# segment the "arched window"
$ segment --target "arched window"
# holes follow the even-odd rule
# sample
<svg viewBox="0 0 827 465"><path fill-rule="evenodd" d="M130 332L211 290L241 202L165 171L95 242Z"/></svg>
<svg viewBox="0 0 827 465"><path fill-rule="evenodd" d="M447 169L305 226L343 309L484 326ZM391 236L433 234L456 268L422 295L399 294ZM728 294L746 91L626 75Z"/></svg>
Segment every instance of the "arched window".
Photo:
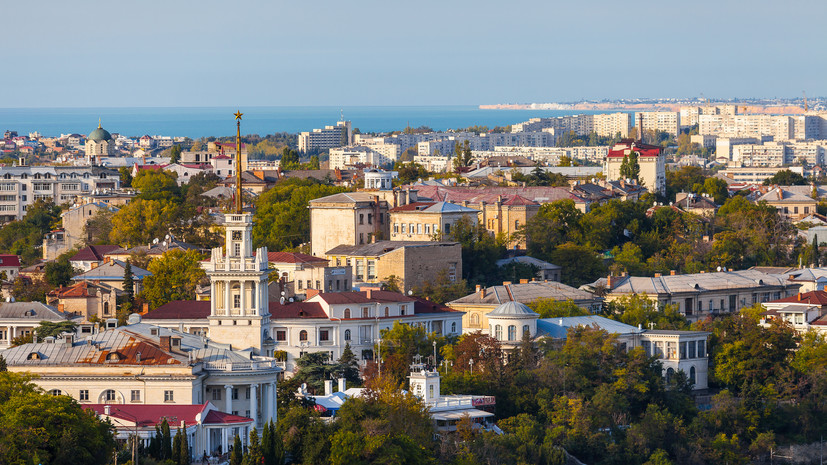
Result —
<svg viewBox="0 0 827 465"><path fill-rule="evenodd" d="M54 396L58 396L62 395L62 391L59 389L55 389L50 391L50 395Z"/></svg>
<svg viewBox="0 0 827 465"><path fill-rule="evenodd" d="M347 329L344 333L344 340L346 341L350 341L351 339L351 330Z"/></svg>
<svg viewBox="0 0 827 465"><path fill-rule="evenodd" d="M389 307L385 307L384 311L384 315L385 317L389 317Z"/></svg>
<svg viewBox="0 0 827 465"><path fill-rule="evenodd" d="M470 318L470 322L471 326L478 326L480 323L479 314L475 313L473 313Z"/></svg>
<svg viewBox="0 0 827 465"><path fill-rule="evenodd" d="M117 362L121 359L120 358L118 354L113 352L114 353L109 353L106 357L106 361L109 362Z"/></svg>
<svg viewBox="0 0 827 465"><path fill-rule="evenodd" d="M530 328L529 325L524 325L523 328L523 332L524 336L527 332L529 337L531 336L530 332Z"/></svg>
<svg viewBox="0 0 827 465"><path fill-rule="evenodd" d="M457 327L456 322L452 322L451 325L451 333L456 333L457 329L456 329Z"/></svg>
<svg viewBox="0 0 827 465"><path fill-rule="evenodd" d="M308 334L306 330L301 330L299 334L299 340L302 341L307 341L308 339Z"/></svg>
<svg viewBox="0 0 827 465"><path fill-rule="evenodd" d="M105 391L104 391L102 395L104 401L107 402L115 402L117 398L116 393L114 390L110 389Z"/></svg>
<svg viewBox="0 0 827 465"><path fill-rule="evenodd" d="M41 358L39 353L37 352L32 352L28 354L27 359L28 360L40 360Z"/></svg>
<svg viewBox="0 0 827 465"><path fill-rule="evenodd" d="M351 318L351 312L349 308L346 308L344 311L344 318L347 319Z"/></svg>
<svg viewBox="0 0 827 465"><path fill-rule="evenodd" d="M501 325L496 325L495 328L495 338L498 340L502 340L502 329Z"/></svg>
<svg viewBox="0 0 827 465"><path fill-rule="evenodd" d="M669 382L670 382L675 373L674 369L670 367L670 368L667 369L666 374L666 381Z"/></svg>
<svg viewBox="0 0 827 465"><path fill-rule="evenodd" d="M689 378L690 383L694 386L696 382L696 370L694 366L690 367Z"/></svg>
<svg viewBox="0 0 827 465"><path fill-rule="evenodd" d="M109 302L104 302L103 309L103 311L104 315L108 316L110 313L109 306Z"/></svg>
<svg viewBox="0 0 827 465"><path fill-rule="evenodd" d="M237 283L232 285L233 308L241 308L241 294L240 285Z"/></svg>
<svg viewBox="0 0 827 465"><path fill-rule="evenodd" d="M516 340L516 326L514 325L509 325L508 328L508 341L512 341Z"/></svg>

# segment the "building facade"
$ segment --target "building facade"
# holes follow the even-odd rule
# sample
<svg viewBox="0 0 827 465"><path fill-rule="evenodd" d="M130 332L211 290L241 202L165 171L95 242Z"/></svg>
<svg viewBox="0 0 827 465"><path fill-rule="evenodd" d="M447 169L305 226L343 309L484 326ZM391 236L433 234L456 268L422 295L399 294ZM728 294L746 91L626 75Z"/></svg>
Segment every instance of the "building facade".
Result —
<svg viewBox="0 0 827 465"><path fill-rule="evenodd" d="M389 237L390 230L388 212L390 203L380 199L379 195L368 192L351 192L331 195L310 201L311 254L315 256L324 257L327 251L339 245L349 245L354 246L367 244Z"/></svg>

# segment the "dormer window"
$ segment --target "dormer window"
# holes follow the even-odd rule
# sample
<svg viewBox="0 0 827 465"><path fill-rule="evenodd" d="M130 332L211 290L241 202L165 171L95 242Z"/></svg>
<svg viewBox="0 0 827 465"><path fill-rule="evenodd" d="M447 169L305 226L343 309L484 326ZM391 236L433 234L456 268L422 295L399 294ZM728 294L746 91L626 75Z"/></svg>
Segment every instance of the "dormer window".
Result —
<svg viewBox="0 0 827 465"><path fill-rule="evenodd" d="M116 363L120 361L120 356L116 353L111 353L106 356L106 361L109 363Z"/></svg>
<svg viewBox="0 0 827 465"><path fill-rule="evenodd" d="M30 309L25 311L24 316L29 317L37 316L36 315L36 313L34 309Z"/></svg>
<svg viewBox="0 0 827 465"><path fill-rule="evenodd" d="M33 352L29 353L26 359L29 360L41 360L41 357L39 353L37 352Z"/></svg>

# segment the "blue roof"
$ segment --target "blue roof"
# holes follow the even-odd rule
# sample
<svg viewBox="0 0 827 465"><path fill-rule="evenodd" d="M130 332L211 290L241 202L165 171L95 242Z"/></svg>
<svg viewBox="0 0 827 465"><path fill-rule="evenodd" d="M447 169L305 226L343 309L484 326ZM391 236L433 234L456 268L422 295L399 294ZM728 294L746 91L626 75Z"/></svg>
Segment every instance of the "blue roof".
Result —
<svg viewBox="0 0 827 465"><path fill-rule="evenodd" d="M567 328L581 326L595 326L606 331L611 334L636 334L644 331L636 327L603 317L595 315L584 316L538 319L537 322L537 332L539 336L546 336L554 338L565 339L567 336Z"/></svg>

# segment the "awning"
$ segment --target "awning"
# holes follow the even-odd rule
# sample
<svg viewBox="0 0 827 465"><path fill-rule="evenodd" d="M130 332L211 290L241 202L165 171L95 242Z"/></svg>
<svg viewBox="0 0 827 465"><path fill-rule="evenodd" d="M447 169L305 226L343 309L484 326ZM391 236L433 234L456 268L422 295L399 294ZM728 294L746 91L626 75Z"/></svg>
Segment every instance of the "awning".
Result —
<svg viewBox="0 0 827 465"><path fill-rule="evenodd" d="M460 420L466 415L473 419L480 418L493 417L495 414L476 409L464 409L462 410L435 412L431 412L431 417L436 420Z"/></svg>

